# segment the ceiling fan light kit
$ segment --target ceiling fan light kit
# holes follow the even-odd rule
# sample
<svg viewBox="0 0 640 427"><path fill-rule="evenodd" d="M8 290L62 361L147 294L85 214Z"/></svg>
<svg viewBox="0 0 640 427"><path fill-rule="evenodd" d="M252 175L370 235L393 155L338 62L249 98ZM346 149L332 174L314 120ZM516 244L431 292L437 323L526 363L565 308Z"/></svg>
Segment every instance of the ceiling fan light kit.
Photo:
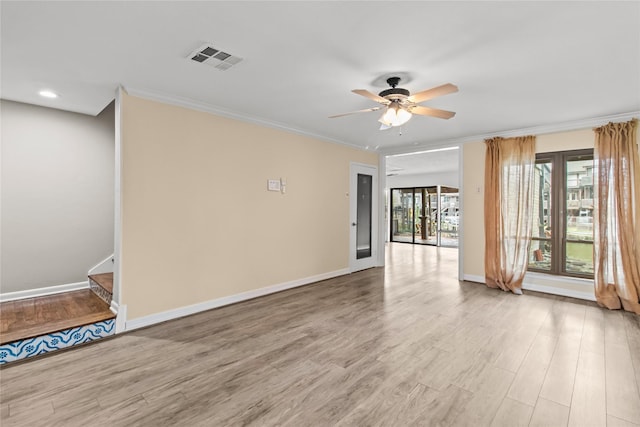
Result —
<svg viewBox="0 0 640 427"><path fill-rule="evenodd" d="M403 125L411 119L412 115L411 113L394 101L390 103L385 112L378 121L387 126L394 127Z"/></svg>
<svg viewBox="0 0 640 427"><path fill-rule="evenodd" d="M386 106L386 109L378 121L382 123L381 130L383 130L402 125L409 121L414 114L422 115L446 119L455 116L455 112L435 109L418 105L420 103L441 96L459 91L457 86L449 83L411 95L407 89L397 87L400 81L400 77L391 77L386 80L391 87L382 91L376 95L364 89L355 89L351 91ZM333 118L362 112L377 111L383 107L374 107L372 108L331 116Z"/></svg>

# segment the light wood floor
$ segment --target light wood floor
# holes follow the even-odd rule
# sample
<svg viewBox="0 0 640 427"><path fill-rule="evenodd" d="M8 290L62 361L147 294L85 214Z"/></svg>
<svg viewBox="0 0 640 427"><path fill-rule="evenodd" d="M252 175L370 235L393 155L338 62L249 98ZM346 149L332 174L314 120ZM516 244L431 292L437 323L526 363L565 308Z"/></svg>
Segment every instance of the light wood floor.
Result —
<svg viewBox="0 0 640 427"><path fill-rule="evenodd" d="M1 426L174 426L280 425L291 426L441 425L496 426L538 425L551 426L640 426L640 317L618 311L605 311L590 303L532 293L519 296L456 280L457 262L455 249L395 244L389 248L387 269L374 269L185 318L115 337L102 342L0 369Z"/></svg>

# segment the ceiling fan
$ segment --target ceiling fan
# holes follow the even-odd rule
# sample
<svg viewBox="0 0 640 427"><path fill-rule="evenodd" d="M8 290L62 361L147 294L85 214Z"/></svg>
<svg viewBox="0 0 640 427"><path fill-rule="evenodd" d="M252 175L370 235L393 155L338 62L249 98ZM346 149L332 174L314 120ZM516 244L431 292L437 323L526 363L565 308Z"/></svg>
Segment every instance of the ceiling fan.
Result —
<svg viewBox="0 0 640 427"><path fill-rule="evenodd" d="M441 96L456 92L458 91L458 87L449 83L423 91L411 95L409 91L403 88L396 87L401 79L398 77L391 77L386 80L391 88L382 91L377 95L366 90L362 89L354 89L352 92L370 99L383 105L365 109L331 116L328 118L335 118L357 113L376 111L386 108L383 114L378 121L382 124L380 129L382 130L405 124L414 114L429 116L445 119L449 119L455 115L455 112L448 111L417 105L420 103Z"/></svg>

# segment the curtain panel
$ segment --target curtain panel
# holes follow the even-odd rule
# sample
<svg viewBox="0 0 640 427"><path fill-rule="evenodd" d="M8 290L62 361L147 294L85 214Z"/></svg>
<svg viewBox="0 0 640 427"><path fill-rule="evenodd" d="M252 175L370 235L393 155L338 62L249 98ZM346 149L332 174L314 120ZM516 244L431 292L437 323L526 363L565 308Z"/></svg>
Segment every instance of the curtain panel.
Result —
<svg viewBox="0 0 640 427"><path fill-rule="evenodd" d="M637 141L637 119L624 123L611 123L595 129L594 163L596 168L595 197L596 214L594 220L594 282L596 299L599 305L611 309L623 309L640 315L640 164Z"/></svg>
<svg viewBox="0 0 640 427"><path fill-rule="evenodd" d="M485 278L487 286L521 294L522 283L527 269L529 248L532 232L532 217L534 198L535 144L535 135L512 138L502 138L498 137L485 140L486 145L484 210L485 214Z"/></svg>

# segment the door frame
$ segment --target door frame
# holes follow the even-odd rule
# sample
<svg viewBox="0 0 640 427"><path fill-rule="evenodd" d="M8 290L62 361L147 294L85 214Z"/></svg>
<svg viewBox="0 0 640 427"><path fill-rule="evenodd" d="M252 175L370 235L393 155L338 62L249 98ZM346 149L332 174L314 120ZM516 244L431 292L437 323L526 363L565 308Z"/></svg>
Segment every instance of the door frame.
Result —
<svg viewBox="0 0 640 427"><path fill-rule="evenodd" d="M351 273L362 270L378 266L379 264L379 231L380 227L379 216L379 188L378 166L367 164L350 162L349 210L349 269ZM357 223L357 174L366 174L372 176L371 237L371 256L366 258L356 259L356 226L352 225Z"/></svg>

